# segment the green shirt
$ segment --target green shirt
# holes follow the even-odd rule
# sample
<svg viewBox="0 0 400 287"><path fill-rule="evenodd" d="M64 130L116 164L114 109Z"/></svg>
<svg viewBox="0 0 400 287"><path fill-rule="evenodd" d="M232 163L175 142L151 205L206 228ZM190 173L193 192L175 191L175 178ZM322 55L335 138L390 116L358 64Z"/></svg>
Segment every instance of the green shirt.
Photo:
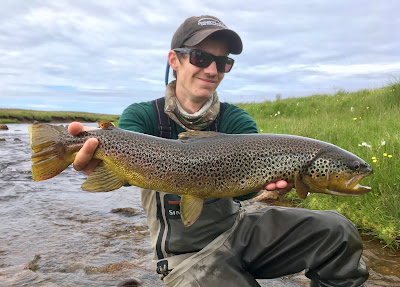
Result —
<svg viewBox="0 0 400 287"><path fill-rule="evenodd" d="M156 115L151 101L147 102L135 103L126 108L120 118L118 125L119 128L127 130L151 135L155 136L159 136L158 126L156 122ZM242 134L257 133L258 131L255 121L251 118L249 114L242 109L234 105L225 102L225 109L219 127L219 132L229 134ZM179 134L186 131L179 125L171 120L172 124L172 139L177 139ZM236 198L236 199L243 200L253 197L257 193L250 193L250 194ZM208 127L205 131L209 131Z"/></svg>

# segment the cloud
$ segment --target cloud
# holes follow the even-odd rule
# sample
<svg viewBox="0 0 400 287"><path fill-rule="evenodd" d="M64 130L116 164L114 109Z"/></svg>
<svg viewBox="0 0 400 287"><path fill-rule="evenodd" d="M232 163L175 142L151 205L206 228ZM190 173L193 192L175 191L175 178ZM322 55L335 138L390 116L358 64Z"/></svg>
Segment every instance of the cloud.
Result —
<svg viewBox="0 0 400 287"><path fill-rule="evenodd" d="M400 37L396 37L400 19L397 15L400 5L398 1L366 2L359 0L349 2L343 0L331 2L299 1L258 1L234 2L225 0L219 1L176 1L114 1L110 2L94 1L67 1L34 0L30 1L5 1L0 12L0 107L10 106L22 108L32 108L78 110L97 112L121 113L126 106L134 102L151 100L163 96L165 67L173 33L186 17L193 15L208 14L217 16L229 27L240 34L244 44L243 54L233 56L236 61L232 72L226 75L218 90L221 99L232 102L273 100L278 92L283 97L308 95L318 92L330 93L340 89L353 90L380 86L400 74L399 59Z"/></svg>

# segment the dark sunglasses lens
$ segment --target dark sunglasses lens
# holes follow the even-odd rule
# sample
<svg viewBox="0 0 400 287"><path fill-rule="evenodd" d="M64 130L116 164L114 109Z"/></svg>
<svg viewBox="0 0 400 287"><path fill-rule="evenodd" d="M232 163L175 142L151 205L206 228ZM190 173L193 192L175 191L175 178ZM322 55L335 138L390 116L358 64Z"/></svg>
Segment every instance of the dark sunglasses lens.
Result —
<svg viewBox="0 0 400 287"><path fill-rule="evenodd" d="M234 60L230 58L227 58L224 68L224 72L226 73L230 72L231 68L232 69L234 62Z"/></svg>
<svg viewBox="0 0 400 287"><path fill-rule="evenodd" d="M198 51L194 50L195 51L191 51L190 56L190 63L198 67L200 67L204 68L209 66L213 60L213 56L210 54L202 51Z"/></svg>
<svg viewBox="0 0 400 287"><path fill-rule="evenodd" d="M228 57L218 57L216 60L217 66L217 70L222 73L228 73L232 69L234 62L234 60Z"/></svg>
<svg viewBox="0 0 400 287"><path fill-rule="evenodd" d="M232 58L221 56L216 57L209 53L203 51L197 50L193 50L191 51L190 52L190 63L198 67L205 68L211 65L211 64L215 59L216 63L218 72L224 73L228 73L231 69L233 65L234 61Z"/></svg>

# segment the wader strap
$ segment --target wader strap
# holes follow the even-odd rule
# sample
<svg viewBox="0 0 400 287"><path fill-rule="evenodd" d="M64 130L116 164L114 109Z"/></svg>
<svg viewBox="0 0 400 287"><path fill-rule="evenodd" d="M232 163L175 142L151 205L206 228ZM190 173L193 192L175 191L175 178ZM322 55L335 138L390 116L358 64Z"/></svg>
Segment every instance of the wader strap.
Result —
<svg viewBox="0 0 400 287"><path fill-rule="evenodd" d="M164 111L165 103L165 98L163 97L152 101L152 103L156 116L157 123L159 132L159 137L165 138L167 139L171 139L172 135L172 127L171 120L168 116Z"/></svg>
<svg viewBox="0 0 400 287"><path fill-rule="evenodd" d="M197 253L198 252L194 252L192 253L187 253L173 256L166 259L158 260L156 263L156 269L157 273L163 277L167 276L169 273L183 261L188 258Z"/></svg>
<svg viewBox="0 0 400 287"><path fill-rule="evenodd" d="M220 126L219 127L222 117L222 116L225 110L225 104L221 102L220 105L220 110L218 115L216 119L211 123L210 127L210 131L212 131L219 132Z"/></svg>

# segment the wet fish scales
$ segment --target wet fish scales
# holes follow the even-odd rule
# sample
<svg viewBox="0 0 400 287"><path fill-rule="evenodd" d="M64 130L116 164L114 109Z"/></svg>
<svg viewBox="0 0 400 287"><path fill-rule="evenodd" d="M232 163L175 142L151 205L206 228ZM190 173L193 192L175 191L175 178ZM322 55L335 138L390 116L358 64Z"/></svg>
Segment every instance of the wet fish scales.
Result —
<svg viewBox="0 0 400 287"><path fill-rule="evenodd" d="M102 160L95 170L82 185L83 189L91 191L105 191L118 188L127 183L149 189L153 189L182 195L181 206L181 216L186 226L191 225L197 219L206 198L234 197L260 190L269 182L281 179L295 182L297 191L300 197L305 198L308 192L318 192L342 195L359 195L367 192L371 189L357 184L362 178L373 172L367 163L353 154L328 143L297 136L266 134L228 135L211 132L188 132L181 134L179 140L170 140L142 134L125 131L111 127L103 129L84 132L75 137L71 136L66 129L44 124L30 126L32 157L32 178L37 181L49 178L58 174L72 162L76 153L88 138L95 137L99 140L99 146L95 153L94 157ZM190 210L185 211L185 206L190 206ZM188 219L185 214L191 214Z"/></svg>

